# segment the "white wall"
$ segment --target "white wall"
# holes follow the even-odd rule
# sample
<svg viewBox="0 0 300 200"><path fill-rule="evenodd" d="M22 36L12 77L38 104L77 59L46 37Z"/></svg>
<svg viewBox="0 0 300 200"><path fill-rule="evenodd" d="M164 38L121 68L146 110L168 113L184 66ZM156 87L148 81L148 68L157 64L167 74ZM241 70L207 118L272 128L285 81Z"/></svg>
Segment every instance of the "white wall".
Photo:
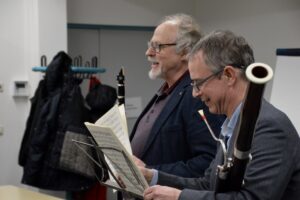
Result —
<svg viewBox="0 0 300 200"><path fill-rule="evenodd" d="M24 64L26 59L25 46L25 41L26 35L24 27L25 15L26 11L22 1L21 2L7 0L1 1L0 10L1 15L0 19L2 28L1 27L0 42L0 54L1 66L0 81L3 86L3 93L0 93L0 108L1 112L0 117L0 124L4 129L4 135L0 137L0 160L1 158L0 184L8 184L17 183L21 173L20 168L18 168L16 164L17 154L19 147L21 133L22 135L23 127L19 124L24 124L24 120L25 116L28 111L27 101L22 99L17 101L12 99L11 92L11 85L13 80L18 78L19 79L27 78L27 70ZM18 12L18 16L14 14Z"/></svg>
<svg viewBox="0 0 300 200"><path fill-rule="evenodd" d="M197 10L197 19L202 26L206 33L216 29L228 29L244 36L253 47L256 61L267 63L275 70L276 58L276 48L300 48L300 27L299 23L300 15L300 0L253 0L249 1L233 0L220 1L216 0L202 0L197 2L196 8ZM270 97L272 81L268 84L264 95L268 98Z"/></svg>
<svg viewBox="0 0 300 200"><path fill-rule="evenodd" d="M28 80L32 96L42 74L32 72L31 68L40 64L40 56L44 54L51 60L53 55L60 50L66 50L66 0L1 0L0 5L0 22L1 26L0 41L0 58L1 62L0 73L0 84L3 84L4 91L0 95L0 126L4 126L4 133L0 138L0 157L1 161L0 168L0 185L20 185L22 171L17 162L20 145L23 135L27 118L29 113L30 105L28 98L16 98L12 97L12 84L14 80Z"/></svg>
<svg viewBox="0 0 300 200"><path fill-rule="evenodd" d="M178 12L183 12L189 14L195 14L194 10L195 0L127 0L84 0L86 1L78 0L67 0L68 10L68 22L71 23L101 24L118 25L130 25L151 26L156 25L159 20L165 15L172 14Z"/></svg>

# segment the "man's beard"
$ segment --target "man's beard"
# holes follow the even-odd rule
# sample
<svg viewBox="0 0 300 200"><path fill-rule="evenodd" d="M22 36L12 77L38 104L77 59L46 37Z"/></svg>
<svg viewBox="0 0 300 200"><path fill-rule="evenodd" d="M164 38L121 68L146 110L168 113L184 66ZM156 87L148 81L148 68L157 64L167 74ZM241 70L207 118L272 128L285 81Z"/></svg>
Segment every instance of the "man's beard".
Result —
<svg viewBox="0 0 300 200"><path fill-rule="evenodd" d="M158 78L161 78L162 76L162 69L160 66L159 68L154 70L152 68L148 73L148 75L150 79L154 80Z"/></svg>

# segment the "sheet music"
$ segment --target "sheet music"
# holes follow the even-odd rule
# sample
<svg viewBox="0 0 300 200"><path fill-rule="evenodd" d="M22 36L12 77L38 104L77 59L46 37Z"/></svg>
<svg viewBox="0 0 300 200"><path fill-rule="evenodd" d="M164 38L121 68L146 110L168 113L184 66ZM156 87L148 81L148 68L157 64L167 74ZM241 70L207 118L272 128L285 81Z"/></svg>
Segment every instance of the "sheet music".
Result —
<svg viewBox="0 0 300 200"><path fill-rule="evenodd" d="M104 154L109 160L107 163L113 170L114 176L121 176L122 180L126 186L126 190L139 195L142 196L144 190L148 185L144 177L139 170L132 159L130 154L127 151L113 132L112 128L106 127L100 127L94 124L88 123L86 122L85 124L94 138L96 142L101 149Z"/></svg>
<svg viewBox="0 0 300 200"><path fill-rule="evenodd" d="M122 104L118 106L120 114L122 118L123 123L124 121L124 126L126 130L127 137L129 138L129 136L127 122L126 114L125 110L125 106L126 105Z"/></svg>
<svg viewBox="0 0 300 200"><path fill-rule="evenodd" d="M126 120L126 116L123 116L123 118L120 112L118 105L116 105L113 107L99 119L95 122L95 125L110 127L115 134L118 138L124 147L126 148L127 152L131 154L132 156L132 151L128 135L127 123L125 122L124 121L124 117L125 117ZM125 111L124 109L124 113L123 115L125 115Z"/></svg>
<svg viewBox="0 0 300 200"><path fill-rule="evenodd" d="M133 168L132 170L129 165L128 162L122 153L123 152L116 151L109 149L102 149L103 153L108 157L115 168L115 169L117 173L122 179L122 180L126 186L126 189L135 193L140 194L142 195L144 190L143 186L141 184L138 180L137 176L132 173Z"/></svg>
<svg viewBox="0 0 300 200"><path fill-rule="evenodd" d="M98 145L101 147L101 145L100 144L104 143L102 142L112 145L113 148L120 149L121 151L120 145L113 144L109 144L111 143L108 133L107 135L98 134L97 129L96 131L95 127L91 127L91 126L95 125L87 122L85 124L90 131L90 132ZM109 160L105 154L104 156L106 161L113 173L115 174L118 172L115 169L115 168L111 162L110 159ZM110 179L113 181L111 182L115 182L110 173L109 174L109 179ZM106 144L105 146L107 146Z"/></svg>

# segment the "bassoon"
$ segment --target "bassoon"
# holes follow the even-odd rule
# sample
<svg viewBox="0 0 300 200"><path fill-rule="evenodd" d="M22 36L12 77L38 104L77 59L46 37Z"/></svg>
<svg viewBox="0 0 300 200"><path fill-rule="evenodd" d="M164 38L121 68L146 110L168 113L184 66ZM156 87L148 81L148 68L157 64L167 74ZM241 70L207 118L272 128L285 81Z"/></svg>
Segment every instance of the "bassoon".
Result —
<svg viewBox="0 0 300 200"><path fill-rule="evenodd" d="M253 137L258 116L260 111L265 85L273 76L273 71L271 67L263 63L253 63L247 67L246 72L246 76L249 81L249 83L245 97L242 104L241 113L236 128L237 134L235 143L233 153L224 158L225 159L223 165L218 165L217 176L216 192L218 193L232 191L237 191L241 189L243 182L245 172L246 168L251 156L250 154Z"/></svg>

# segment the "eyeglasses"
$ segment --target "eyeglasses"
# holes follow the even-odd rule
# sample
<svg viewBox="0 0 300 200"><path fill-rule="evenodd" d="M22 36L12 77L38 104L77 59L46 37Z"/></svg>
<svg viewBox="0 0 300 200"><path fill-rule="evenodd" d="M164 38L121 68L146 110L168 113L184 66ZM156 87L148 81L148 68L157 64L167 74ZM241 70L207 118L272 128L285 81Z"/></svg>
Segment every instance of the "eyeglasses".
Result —
<svg viewBox="0 0 300 200"><path fill-rule="evenodd" d="M200 79L192 80L191 85L196 92L199 92L201 87L202 87L202 85L210 79L216 76L222 72L223 70L223 69L221 70L216 72L203 79Z"/></svg>
<svg viewBox="0 0 300 200"><path fill-rule="evenodd" d="M150 47L150 49L155 51L156 53L160 53L161 49L168 46L174 46L178 44L176 43L169 43L161 44L153 42L148 42L147 45L149 50Z"/></svg>

